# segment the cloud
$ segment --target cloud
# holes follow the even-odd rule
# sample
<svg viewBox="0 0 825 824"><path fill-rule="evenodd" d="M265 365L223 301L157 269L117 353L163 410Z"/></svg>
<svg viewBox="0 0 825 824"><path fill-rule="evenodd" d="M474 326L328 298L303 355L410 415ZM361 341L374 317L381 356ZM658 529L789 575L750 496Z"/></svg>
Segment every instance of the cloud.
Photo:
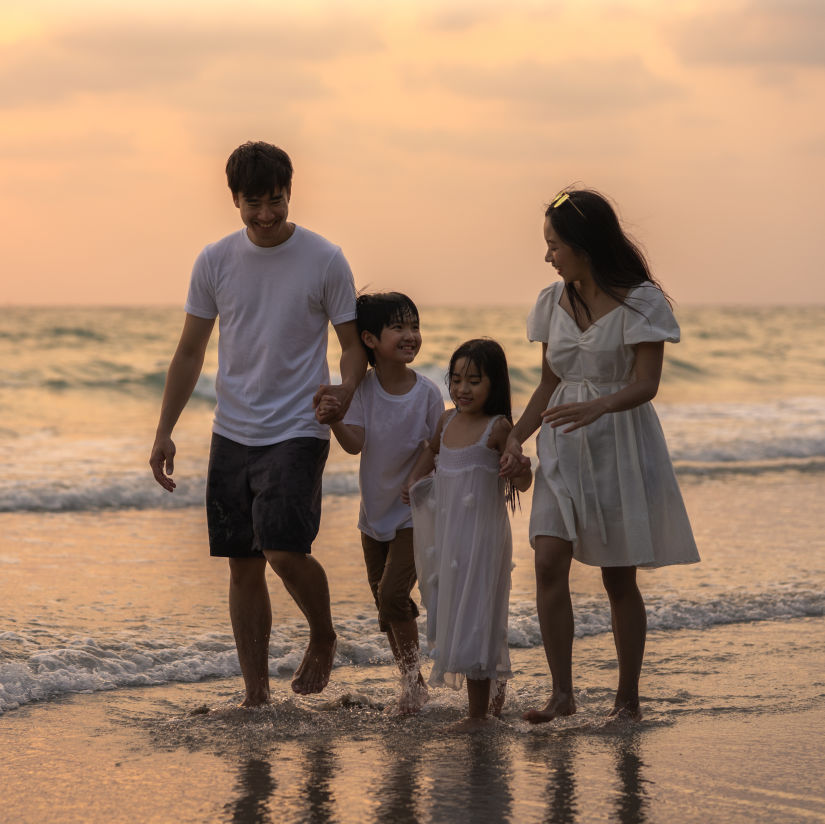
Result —
<svg viewBox="0 0 825 824"><path fill-rule="evenodd" d="M769 65L825 66L825 4L817 0L762 0L747 4L737 11L721 11L705 12L676 26L670 27L670 36L674 46L684 60L699 63L764 66Z"/></svg>
<svg viewBox="0 0 825 824"><path fill-rule="evenodd" d="M464 65L442 66L430 75L429 82L464 97L543 109L563 120L573 116L601 116L610 112L620 112L657 103L681 95L681 88L672 82L654 74L637 57L622 57L608 60L573 59L550 65L529 60L501 67L472 67Z"/></svg>
<svg viewBox="0 0 825 824"><path fill-rule="evenodd" d="M319 77L323 64L343 56L372 53L384 47L373 25L354 18L325 18L323 22L271 20L251 24L219 21L195 24L177 21L161 25L139 20L122 19L61 29L39 40L27 40L5 47L0 66L0 108L54 103L82 93L151 92L160 96L205 79L218 68L235 81L249 85L265 83L273 90L283 84L284 94L319 95L324 87Z"/></svg>

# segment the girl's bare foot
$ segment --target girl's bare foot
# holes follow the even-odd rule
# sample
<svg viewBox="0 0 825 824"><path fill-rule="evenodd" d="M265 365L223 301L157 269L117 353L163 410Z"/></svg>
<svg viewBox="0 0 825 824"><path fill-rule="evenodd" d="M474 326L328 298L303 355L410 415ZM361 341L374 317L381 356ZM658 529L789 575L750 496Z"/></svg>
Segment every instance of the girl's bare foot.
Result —
<svg viewBox="0 0 825 824"><path fill-rule="evenodd" d="M558 717L573 715L576 711L576 707L574 697L565 693L559 693L551 696L542 710L529 710L522 715L523 719L534 724L549 722Z"/></svg>

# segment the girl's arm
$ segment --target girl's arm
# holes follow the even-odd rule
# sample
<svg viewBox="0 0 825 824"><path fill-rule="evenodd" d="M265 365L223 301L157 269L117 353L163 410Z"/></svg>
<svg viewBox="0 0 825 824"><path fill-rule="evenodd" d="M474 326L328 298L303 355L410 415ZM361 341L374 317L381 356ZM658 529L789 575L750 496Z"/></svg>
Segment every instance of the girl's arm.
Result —
<svg viewBox="0 0 825 824"><path fill-rule="evenodd" d="M418 481L430 474L435 469L435 455L439 453L441 434L445 418L450 412L445 412L439 421L433 436L429 441L425 441L424 447L419 454L401 491L401 499L405 504L409 504L409 489Z"/></svg>
<svg viewBox="0 0 825 824"><path fill-rule="evenodd" d="M550 398L561 380L552 371L547 360L547 342L542 342L541 380L533 393L524 411L508 436L507 443L502 455L501 466L501 475L513 479L522 472L525 466L529 466L529 460L522 453L521 444L535 432L542 423L542 415L547 409Z"/></svg>
<svg viewBox="0 0 825 824"><path fill-rule="evenodd" d="M500 417L494 425L487 443L488 447L496 450L504 456L508 443L508 439L511 435L513 428L506 418ZM524 493L532 484L532 471L529 459L522 456L523 460L520 460L513 473L507 476L513 487Z"/></svg>
<svg viewBox="0 0 825 824"><path fill-rule="evenodd" d="M590 424L606 413L618 412L634 408L652 400L657 394L662 370L664 341L642 343L638 344L632 382L617 392L588 401L561 405L545 411L541 417L553 427L566 426L562 431L566 433Z"/></svg>
<svg viewBox="0 0 825 824"><path fill-rule="evenodd" d="M360 453L363 448L365 437L365 430L362 426L350 425L340 421L330 424L330 428L341 447L349 454L355 455Z"/></svg>

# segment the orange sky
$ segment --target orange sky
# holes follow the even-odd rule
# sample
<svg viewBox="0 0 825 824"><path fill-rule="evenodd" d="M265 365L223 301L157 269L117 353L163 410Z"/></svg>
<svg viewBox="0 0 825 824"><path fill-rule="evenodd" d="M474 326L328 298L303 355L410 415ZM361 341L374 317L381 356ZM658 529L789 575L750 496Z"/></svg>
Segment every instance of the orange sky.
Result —
<svg viewBox="0 0 825 824"><path fill-rule="evenodd" d="M296 168L291 217L343 246L360 287L406 290L419 304L529 303L554 274L543 261L542 214L547 200L564 185L579 181L611 195L627 225L648 251L655 272L678 303L825 303L820 237L825 229L825 4L816 0L677 0L673 2L417 0L267 2L34 0L25 10L0 7L0 232L1 303L182 304L193 259L201 248L240 225L222 174L227 155L245 139L267 139L289 150Z"/></svg>

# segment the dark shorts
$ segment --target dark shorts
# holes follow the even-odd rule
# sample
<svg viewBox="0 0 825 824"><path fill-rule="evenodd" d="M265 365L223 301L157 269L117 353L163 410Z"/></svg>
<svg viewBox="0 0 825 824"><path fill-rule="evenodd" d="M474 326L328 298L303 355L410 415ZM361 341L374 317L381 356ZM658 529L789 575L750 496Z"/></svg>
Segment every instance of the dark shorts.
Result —
<svg viewBox="0 0 825 824"><path fill-rule="evenodd" d="M378 610L380 630L385 632L389 630L392 624L405 622L418 617L419 611L410 595L416 581L416 573L413 548L413 528L398 529L394 539L385 542L379 541L362 532L361 536L368 580Z"/></svg>
<svg viewBox="0 0 825 824"><path fill-rule="evenodd" d="M262 549L309 554L320 525L323 471L329 450L329 441L310 437L292 439L268 446L248 447L213 433L210 453L206 492L207 520L211 555L222 557L263 557Z"/></svg>

